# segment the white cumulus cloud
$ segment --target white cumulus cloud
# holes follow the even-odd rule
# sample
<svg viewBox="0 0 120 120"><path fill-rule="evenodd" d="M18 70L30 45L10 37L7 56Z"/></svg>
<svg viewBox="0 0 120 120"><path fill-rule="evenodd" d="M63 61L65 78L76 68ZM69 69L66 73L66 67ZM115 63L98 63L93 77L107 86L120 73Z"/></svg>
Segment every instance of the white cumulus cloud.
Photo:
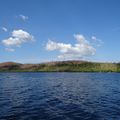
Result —
<svg viewBox="0 0 120 120"><path fill-rule="evenodd" d="M48 41L46 45L46 50L51 51L57 50L61 53L58 57L58 58L67 59L77 59L82 58L86 56L90 56L95 54L96 50L83 35L79 34L75 34L74 37L76 39L77 43L73 45L71 44L61 43L55 42L51 40Z"/></svg>
<svg viewBox="0 0 120 120"><path fill-rule="evenodd" d="M35 40L34 39L34 37L29 33L21 29L17 30L13 30L11 36L9 38L2 40L2 42L5 46L10 47L19 47L24 43L31 41Z"/></svg>

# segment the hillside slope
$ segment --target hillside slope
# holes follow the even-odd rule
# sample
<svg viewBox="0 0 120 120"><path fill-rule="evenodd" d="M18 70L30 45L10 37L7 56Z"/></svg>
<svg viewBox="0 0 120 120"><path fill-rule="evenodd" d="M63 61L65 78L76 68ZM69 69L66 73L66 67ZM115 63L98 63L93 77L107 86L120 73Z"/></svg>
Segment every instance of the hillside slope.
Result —
<svg viewBox="0 0 120 120"><path fill-rule="evenodd" d="M58 61L56 62L52 62L37 64L23 64L12 62L10 62L0 63L0 72L25 72L23 71L30 72L58 72L56 71L61 72L120 72L120 63L99 63L95 62L79 61Z"/></svg>

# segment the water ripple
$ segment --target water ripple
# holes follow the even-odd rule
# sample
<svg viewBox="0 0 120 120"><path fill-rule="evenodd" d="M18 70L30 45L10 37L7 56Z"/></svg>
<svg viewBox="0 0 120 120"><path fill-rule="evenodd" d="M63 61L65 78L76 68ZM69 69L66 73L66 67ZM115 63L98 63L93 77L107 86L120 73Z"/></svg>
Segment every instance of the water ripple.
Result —
<svg viewBox="0 0 120 120"><path fill-rule="evenodd" d="M120 73L0 73L0 120L120 120Z"/></svg>

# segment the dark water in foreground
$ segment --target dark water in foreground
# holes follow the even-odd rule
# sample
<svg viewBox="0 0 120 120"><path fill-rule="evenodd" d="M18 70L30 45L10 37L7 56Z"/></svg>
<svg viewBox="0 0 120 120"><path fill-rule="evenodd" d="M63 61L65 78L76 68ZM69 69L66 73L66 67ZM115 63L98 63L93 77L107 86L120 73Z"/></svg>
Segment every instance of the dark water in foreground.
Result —
<svg viewBox="0 0 120 120"><path fill-rule="evenodd" d="M0 73L0 120L120 120L120 73Z"/></svg>

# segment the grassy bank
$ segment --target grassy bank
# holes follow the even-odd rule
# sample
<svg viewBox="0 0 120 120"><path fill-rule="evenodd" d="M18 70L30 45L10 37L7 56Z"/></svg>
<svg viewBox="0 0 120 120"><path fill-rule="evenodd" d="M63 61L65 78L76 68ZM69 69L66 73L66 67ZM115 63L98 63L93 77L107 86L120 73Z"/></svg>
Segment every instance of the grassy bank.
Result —
<svg viewBox="0 0 120 120"><path fill-rule="evenodd" d="M61 62L53 62L38 64L22 64L10 62L4 63L0 63L0 72L120 72L120 63L98 63L94 62L78 61L63 61Z"/></svg>

